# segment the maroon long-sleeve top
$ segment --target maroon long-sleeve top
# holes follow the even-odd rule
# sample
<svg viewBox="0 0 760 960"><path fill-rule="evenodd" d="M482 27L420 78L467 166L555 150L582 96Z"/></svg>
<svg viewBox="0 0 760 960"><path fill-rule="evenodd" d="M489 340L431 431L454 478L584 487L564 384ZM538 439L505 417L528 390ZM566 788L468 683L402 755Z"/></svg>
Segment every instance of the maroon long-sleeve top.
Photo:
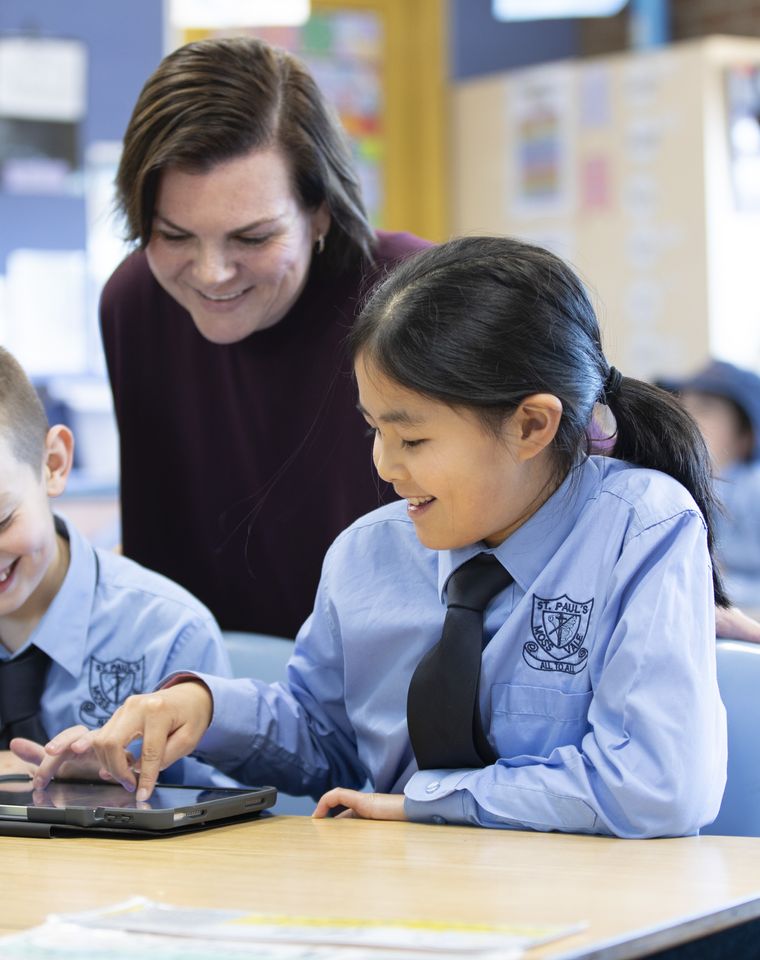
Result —
<svg viewBox="0 0 760 960"><path fill-rule="evenodd" d="M163 290L152 275L143 252L135 252L122 263L105 286L101 303L102 332L120 436L123 553L179 582L207 604L225 629L249 630L293 637L311 610L324 552L337 534L358 516L372 509L390 495L374 474L366 425L355 408L357 394L344 342L368 279L427 244L412 235L379 232L375 266L334 278L313 270L298 301L278 324L231 345L216 345L201 337L188 313Z"/></svg>

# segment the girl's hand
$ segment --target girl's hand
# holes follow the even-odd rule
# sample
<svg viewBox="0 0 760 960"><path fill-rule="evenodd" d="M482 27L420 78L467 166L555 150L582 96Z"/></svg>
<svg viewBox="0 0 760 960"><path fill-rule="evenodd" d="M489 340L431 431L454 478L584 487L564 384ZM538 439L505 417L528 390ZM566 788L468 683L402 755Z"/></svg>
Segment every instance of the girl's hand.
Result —
<svg viewBox="0 0 760 960"><path fill-rule="evenodd" d="M116 781L130 791L137 789L137 801L148 800L161 771L194 749L211 721L213 706L211 693L200 680L177 683L154 693L129 697L102 728L92 731L80 726L69 728L51 740L45 747L46 756L41 761L35 775L33 785L35 789L44 789L66 762L72 760L94 762L102 778ZM139 775L135 776L135 760L125 748L136 739L142 739Z"/></svg>
<svg viewBox="0 0 760 960"><path fill-rule="evenodd" d="M335 788L324 794L320 799L312 816L316 818L325 818L333 808L340 807L345 808L337 817L357 817L366 819L403 821L407 819L404 812L404 796L395 794L382 794L368 793L342 788Z"/></svg>

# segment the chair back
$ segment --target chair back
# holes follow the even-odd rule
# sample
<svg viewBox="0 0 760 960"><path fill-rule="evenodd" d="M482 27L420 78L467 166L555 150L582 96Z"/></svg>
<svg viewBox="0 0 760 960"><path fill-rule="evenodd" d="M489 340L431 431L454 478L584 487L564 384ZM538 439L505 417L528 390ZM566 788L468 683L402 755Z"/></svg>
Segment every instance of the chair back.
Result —
<svg viewBox="0 0 760 960"><path fill-rule="evenodd" d="M286 667L293 650L293 641L279 637L256 633L234 632L224 632L223 637L225 646L230 659L234 677L252 677L269 683L286 680Z"/></svg>
<svg viewBox="0 0 760 960"><path fill-rule="evenodd" d="M760 646L749 642L730 640L719 640L717 644L717 669L720 692L727 711L728 731L728 771L726 788L719 813L714 823L702 829L701 834L751 836L760 836Z"/></svg>
<svg viewBox="0 0 760 960"><path fill-rule="evenodd" d="M268 683L285 680L287 663L293 650L293 641L278 637L263 634L239 632L223 632L223 638L231 663L234 676L260 679ZM289 815L309 815L314 811L315 801L309 797L293 796L279 792L273 812Z"/></svg>

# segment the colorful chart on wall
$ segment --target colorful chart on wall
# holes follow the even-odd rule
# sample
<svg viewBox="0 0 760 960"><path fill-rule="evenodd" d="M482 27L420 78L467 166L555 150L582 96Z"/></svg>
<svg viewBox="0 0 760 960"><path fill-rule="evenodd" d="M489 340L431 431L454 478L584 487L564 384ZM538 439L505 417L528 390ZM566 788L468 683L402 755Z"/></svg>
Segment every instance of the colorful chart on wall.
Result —
<svg viewBox="0 0 760 960"><path fill-rule="evenodd" d="M509 215L517 217L544 216L566 216L571 212L575 201L572 165L574 149L574 136L571 105L574 89L573 77L565 65L524 72L515 83L512 91L509 141L514 152L513 167L515 179L511 193L512 208Z"/></svg>

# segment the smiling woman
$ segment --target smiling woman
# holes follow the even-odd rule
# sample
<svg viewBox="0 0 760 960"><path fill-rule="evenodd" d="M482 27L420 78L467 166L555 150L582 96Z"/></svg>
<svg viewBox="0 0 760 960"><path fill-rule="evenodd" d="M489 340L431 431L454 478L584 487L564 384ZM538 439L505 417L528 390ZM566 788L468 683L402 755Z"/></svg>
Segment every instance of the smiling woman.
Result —
<svg viewBox="0 0 760 960"><path fill-rule="evenodd" d="M364 427L354 411L355 393L343 344L363 290L374 275L427 244L411 235L374 232L368 223L348 147L337 121L305 67L293 56L250 37L202 41L180 48L164 60L142 90L126 132L116 186L130 235L139 248L118 268L104 290L101 307L102 330L120 434L123 552L184 585L210 607L223 627L292 637L310 612L324 554L335 535L360 514L378 505L382 493L372 473Z"/></svg>
<svg viewBox="0 0 760 960"><path fill-rule="evenodd" d="M331 220L325 203L312 211L303 209L293 193L286 161L281 149L264 147L218 164L206 173L167 169L158 187L153 228L146 250L147 262L162 288L190 313L199 332L212 343L233 343L279 322L293 306L305 286L313 249L327 234Z"/></svg>

